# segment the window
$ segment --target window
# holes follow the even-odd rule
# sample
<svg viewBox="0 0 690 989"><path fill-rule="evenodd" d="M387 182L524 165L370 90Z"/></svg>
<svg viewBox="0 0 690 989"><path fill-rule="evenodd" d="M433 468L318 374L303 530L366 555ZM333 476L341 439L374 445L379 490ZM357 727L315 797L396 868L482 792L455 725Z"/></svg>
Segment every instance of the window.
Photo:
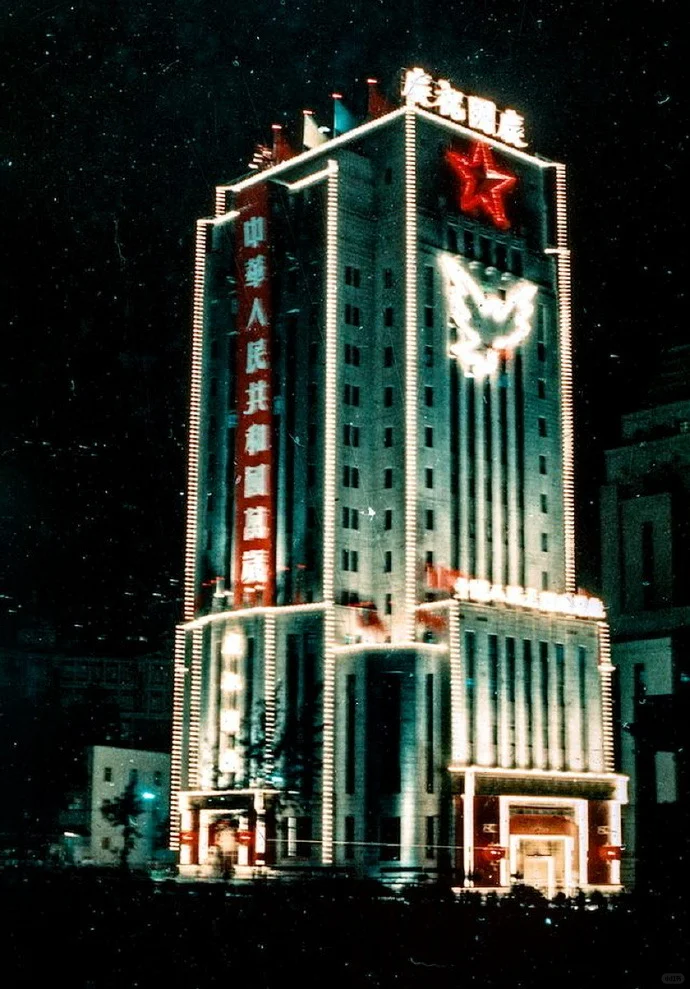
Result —
<svg viewBox="0 0 690 989"><path fill-rule="evenodd" d="M434 403L434 391L433 387L429 386L425 386L424 392L425 400L425 405L428 407L433 407Z"/></svg>
<svg viewBox="0 0 690 989"><path fill-rule="evenodd" d="M447 232L447 248L450 252L454 253L458 253L458 244L457 233L456 229L452 227L448 227Z"/></svg>
<svg viewBox="0 0 690 989"><path fill-rule="evenodd" d="M492 243L488 238L484 237L479 238L481 261L486 265L490 265L492 262Z"/></svg>
<svg viewBox="0 0 690 989"><path fill-rule="evenodd" d="M351 860L355 858L355 849L354 845L355 839L355 818L352 816L345 816L345 823L344 833L345 843L345 851L344 856L346 860ZM355 791L346 791L350 793Z"/></svg>
<svg viewBox="0 0 690 989"><path fill-rule="evenodd" d="M537 347L538 359L541 363L546 361L546 348L544 342L538 342Z"/></svg>
<svg viewBox="0 0 690 989"><path fill-rule="evenodd" d="M385 551L384 558L384 572L388 573L392 573L392 551Z"/></svg>
<svg viewBox="0 0 690 989"><path fill-rule="evenodd" d="M434 554L432 550L427 550L425 556L425 563L427 567L433 567L434 563Z"/></svg>
<svg viewBox="0 0 690 989"><path fill-rule="evenodd" d="M384 515L384 527L387 531L392 529L392 523L393 513L391 509L386 509Z"/></svg>
<svg viewBox="0 0 690 989"><path fill-rule="evenodd" d="M381 861L400 861L400 817L389 817L381 819L380 826L380 852L379 856Z"/></svg>
<svg viewBox="0 0 690 989"><path fill-rule="evenodd" d="M112 782L112 767L104 767L103 778L104 782Z"/></svg>
<svg viewBox="0 0 690 989"><path fill-rule="evenodd" d="M426 816L426 844L425 857L428 859L434 859L436 855L436 840L435 836L436 822L436 818L433 816Z"/></svg>
<svg viewBox="0 0 690 989"><path fill-rule="evenodd" d="M424 306L424 324L426 328L433 328L434 324L434 308L431 306Z"/></svg>
<svg viewBox="0 0 690 989"><path fill-rule="evenodd" d="M344 384L344 403L353 406L359 406L360 402L360 390L359 386L349 385L351 384Z"/></svg>
<svg viewBox="0 0 690 989"><path fill-rule="evenodd" d="M389 327L393 327L393 307L387 306L384 310L384 326Z"/></svg>
<svg viewBox="0 0 690 989"><path fill-rule="evenodd" d="M360 287L360 269L350 266L346 266L345 271L345 284L356 288Z"/></svg>
<svg viewBox="0 0 690 989"><path fill-rule="evenodd" d="M496 244L496 267L502 271L506 269L507 255L507 249L505 244Z"/></svg>
<svg viewBox="0 0 690 989"><path fill-rule="evenodd" d="M430 489L434 487L434 479L433 475L434 473L432 468L425 468L425 487Z"/></svg>
<svg viewBox="0 0 690 989"><path fill-rule="evenodd" d="M349 344L345 344L345 363L355 366L360 366L360 358L361 356L359 347Z"/></svg>
<svg viewBox="0 0 690 989"><path fill-rule="evenodd" d="M393 446L393 427L385 427L384 432L384 447L388 448Z"/></svg>
<svg viewBox="0 0 690 989"><path fill-rule="evenodd" d="M163 779L163 775L161 771L154 771L153 778L154 786L158 787L162 786Z"/></svg>
<svg viewBox="0 0 690 989"><path fill-rule="evenodd" d="M350 528L350 509L347 507L342 507L342 528Z"/></svg>
<svg viewBox="0 0 690 989"><path fill-rule="evenodd" d="M546 383L545 379L540 378L537 383L538 391L538 399L545 399L546 395Z"/></svg>
<svg viewBox="0 0 690 989"><path fill-rule="evenodd" d="M393 403L393 389L390 385L384 388L384 407L392 407Z"/></svg>
<svg viewBox="0 0 690 989"><path fill-rule="evenodd" d="M389 615L392 614L392 593L387 593L385 597L385 614Z"/></svg>
<svg viewBox="0 0 690 989"><path fill-rule="evenodd" d="M523 260L521 251L518 249L512 249L510 257L510 267L513 274L520 276L523 274Z"/></svg>
<svg viewBox="0 0 690 989"><path fill-rule="evenodd" d="M394 362L394 351L392 346L386 346L384 349L384 367L392 367Z"/></svg>
<svg viewBox="0 0 690 989"><path fill-rule="evenodd" d="M343 485L348 487L351 486L351 469L349 465L344 465L343 470Z"/></svg>
<svg viewBox="0 0 690 989"><path fill-rule="evenodd" d="M428 448L433 448L434 444L433 427L427 426L425 429L425 446Z"/></svg>
<svg viewBox="0 0 690 989"><path fill-rule="evenodd" d="M360 432L359 427L348 424L343 424L343 441L346 446L359 447L360 443Z"/></svg>
<svg viewBox="0 0 690 989"><path fill-rule="evenodd" d="M359 469L354 466L351 470L351 485L354 489L359 487Z"/></svg>
<svg viewBox="0 0 690 989"><path fill-rule="evenodd" d="M541 532L541 552L548 552L548 534L545 532Z"/></svg>
<svg viewBox="0 0 690 989"><path fill-rule="evenodd" d="M316 479L316 466L313 464L307 464L307 485L310 487L314 486Z"/></svg>
<svg viewBox="0 0 690 989"><path fill-rule="evenodd" d="M543 417L538 417L538 433L540 437L547 437L547 420Z"/></svg>
<svg viewBox="0 0 690 989"><path fill-rule="evenodd" d="M539 459L539 472L542 476L547 474L547 469L546 456L540 454Z"/></svg>
<svg viewBox="0 0 690 989"><path fill-rule="evenodd" d="M353 508L350 512L350 528L354 530L359 530L359 514L358 510Z"/></svg>
<svg viewBox="0 0 690 989"><path fill-rule="evenodd" d="M384 270L384 284L385 288L393 288L393 273L392 269L388 268Z"/></svg>
<svg viewBox="0 0 690 989"><path fill-rule="evenodd" d="M393 486L393 472L392 468L386 468L384 472L384 487L387 489L391 489Z"/></svg>
<svg viewBox="0 0 690 989"><path fill-rule="evenodd" d="M315 364L318 359L318 342L310 342L309 347L308 358L309 364Z"/></svg>
<svg viewBox="0 0 690 989"><path fill-rule="evenodd" d="M542 590L549 590L549 575L547 571L543 571L541 575Z"/></svg>
<svg viewBox="0 0 690 989"><path fill-rule="evenodd" d="M463 238L464 246L464 253L470 257L474 257L475 246L474 235L473 231L465 230Z"/></svg>
<svg viewBox="0 0 690 989"><path fill-rule="evenodd" d="M427 530L434 530L434 511L431 509L427 509L425 515L425 526Z"/></svg>
<svg viewBox="0 0 690 989"><path fill-rule="evenodd" d="M354 306L349 303L347 303L345 307L345 320L346 324L359 327L361 323L360 314L360 310L358 306Z"/></svg>
<svg viewBox="0 0 690 989"><path fill-rule="evenodd" d="M101 840L101 848L104 850L109 850L110 848L110 837L105 836Z"/></svg>
<svg viewBox="0 0 690 989"><path fill-rule="evenodd" d="M430 345L425 345L424 350L424 367L430 368L434 366L434 348Z"/></svg>
<svg viewBox="0 0 690 989"><path fill-rule="evenodd" d="M641 529L642 567L641 579L642 591L642 601L643 609L648 610L655 605L655 560L654 525L652 521L643 521Z"/></svg>
<svg viewBox="0 0 690 989"><path fill-rule="evenodd" d="M540 508L542 513L548 513L548 501L546 493L541 493L540 498Z"/></svg>
<svg viewBox="0 0 690 989"><path fill-rule="evenodd" d="M342 569L345 571L354 572L358 572L358 551L343 549L342 552Z"/></svg>

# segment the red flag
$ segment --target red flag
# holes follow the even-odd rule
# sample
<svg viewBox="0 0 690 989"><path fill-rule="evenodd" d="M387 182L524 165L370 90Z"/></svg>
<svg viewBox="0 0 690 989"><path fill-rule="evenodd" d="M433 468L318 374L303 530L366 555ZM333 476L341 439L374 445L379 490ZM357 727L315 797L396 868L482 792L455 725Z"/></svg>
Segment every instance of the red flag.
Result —
<svg viewBox="0 0 690 989"><path fill-rule="evenodd" d="M443 632L447 627L448 622L446 613L434 611L427 609L420 609L417 614L417 618L419 622L434 631Z"/></svg>
<svg viewBox="0 0 690 989"><path fill-rule="evenodd" d="M287 160L295 156L297 152L292 148L284 134L282 129L282 125L278 124L272 124L273 138L273 161L277 163Z"/></svg>
<svg viewBox="0 0 690 989"><path fill-rule="evenodd" d="M368 100L367 119L374 119L383 116L396 108L381 94L378 88L378 80L374 78L367 78L368 92Z"/></svg>
<svg viewBox="0 0 690 989"><path fill-rule="evenodd" d="M364 628L380 630L385 630L385 626L378 613L375 603L371 602L363 602L356 606L357 610L357 621Z"/></svg>

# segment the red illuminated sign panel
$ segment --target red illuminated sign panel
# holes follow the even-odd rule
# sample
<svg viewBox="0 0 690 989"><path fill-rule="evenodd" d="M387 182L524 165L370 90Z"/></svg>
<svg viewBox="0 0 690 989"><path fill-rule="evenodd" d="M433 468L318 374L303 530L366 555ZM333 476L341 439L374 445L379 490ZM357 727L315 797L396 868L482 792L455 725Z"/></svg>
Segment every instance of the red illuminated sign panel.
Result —
<svg viewBox="0 0 690 989"><path fill-rule="evenodd" d="M242 191L238 196L235 205L240 214L236 222L236 254L238 273L237 411L238 417L235 453L235 480L236 506L234 603L237 608L247 604L273 604L275 579L274 506L271 340L272 315L269 262L269 204L267 187L262 184Z"/></svg>

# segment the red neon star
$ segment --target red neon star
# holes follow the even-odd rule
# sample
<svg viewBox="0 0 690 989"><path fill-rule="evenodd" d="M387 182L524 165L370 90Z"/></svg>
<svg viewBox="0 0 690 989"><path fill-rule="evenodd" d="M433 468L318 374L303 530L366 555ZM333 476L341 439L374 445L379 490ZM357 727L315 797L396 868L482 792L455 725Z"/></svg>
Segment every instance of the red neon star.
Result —
<svg viewBox="0 0 690 989"><path fill-rule="evenodd" d="M478 210L488 215L498 229L507 229L511 226L505 212L504 198L517 182L517 177L506 172L500 171L495 164L491 150L487 144L477 143L469 156L450 149L446 153L446 159L458 177L460 185L459 207L464 212Z"/></svg>

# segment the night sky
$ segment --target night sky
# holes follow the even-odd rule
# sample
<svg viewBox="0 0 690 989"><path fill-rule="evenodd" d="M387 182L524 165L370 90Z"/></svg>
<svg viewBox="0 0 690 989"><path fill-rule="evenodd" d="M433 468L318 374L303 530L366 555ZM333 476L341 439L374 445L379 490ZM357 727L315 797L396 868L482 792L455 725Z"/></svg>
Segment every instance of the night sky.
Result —
<svg viewBox="0 0 690 989"><path fill-rule="evenodd" d="M680 164L688 141L681 2L604 0L430 3L412 0L353 2L274 0L74 0L64 3L5 0L1 16L3 133L0 157L5 207L2 301L8 320L2 352L0 443L0 635L7 640L18 627L55 622L63 633L116 650L127 639L161 645L178 617L178 589L182 574L184 462L194 220L212 212L213 187L244 172L256 142L269 142L271 122L281 122L298 145L302 107L314 108L319 123L330 124L331 92L338 89L353 110L364 109L366 77L375 74L393 97L400 68L418 64L458 86L524 113L531 150L568 163L574 269L581 580L596 590L596 498L603 471L602 450L616 440L619 413L642 402L645 376L685 327L687 224Z"/></svg>

